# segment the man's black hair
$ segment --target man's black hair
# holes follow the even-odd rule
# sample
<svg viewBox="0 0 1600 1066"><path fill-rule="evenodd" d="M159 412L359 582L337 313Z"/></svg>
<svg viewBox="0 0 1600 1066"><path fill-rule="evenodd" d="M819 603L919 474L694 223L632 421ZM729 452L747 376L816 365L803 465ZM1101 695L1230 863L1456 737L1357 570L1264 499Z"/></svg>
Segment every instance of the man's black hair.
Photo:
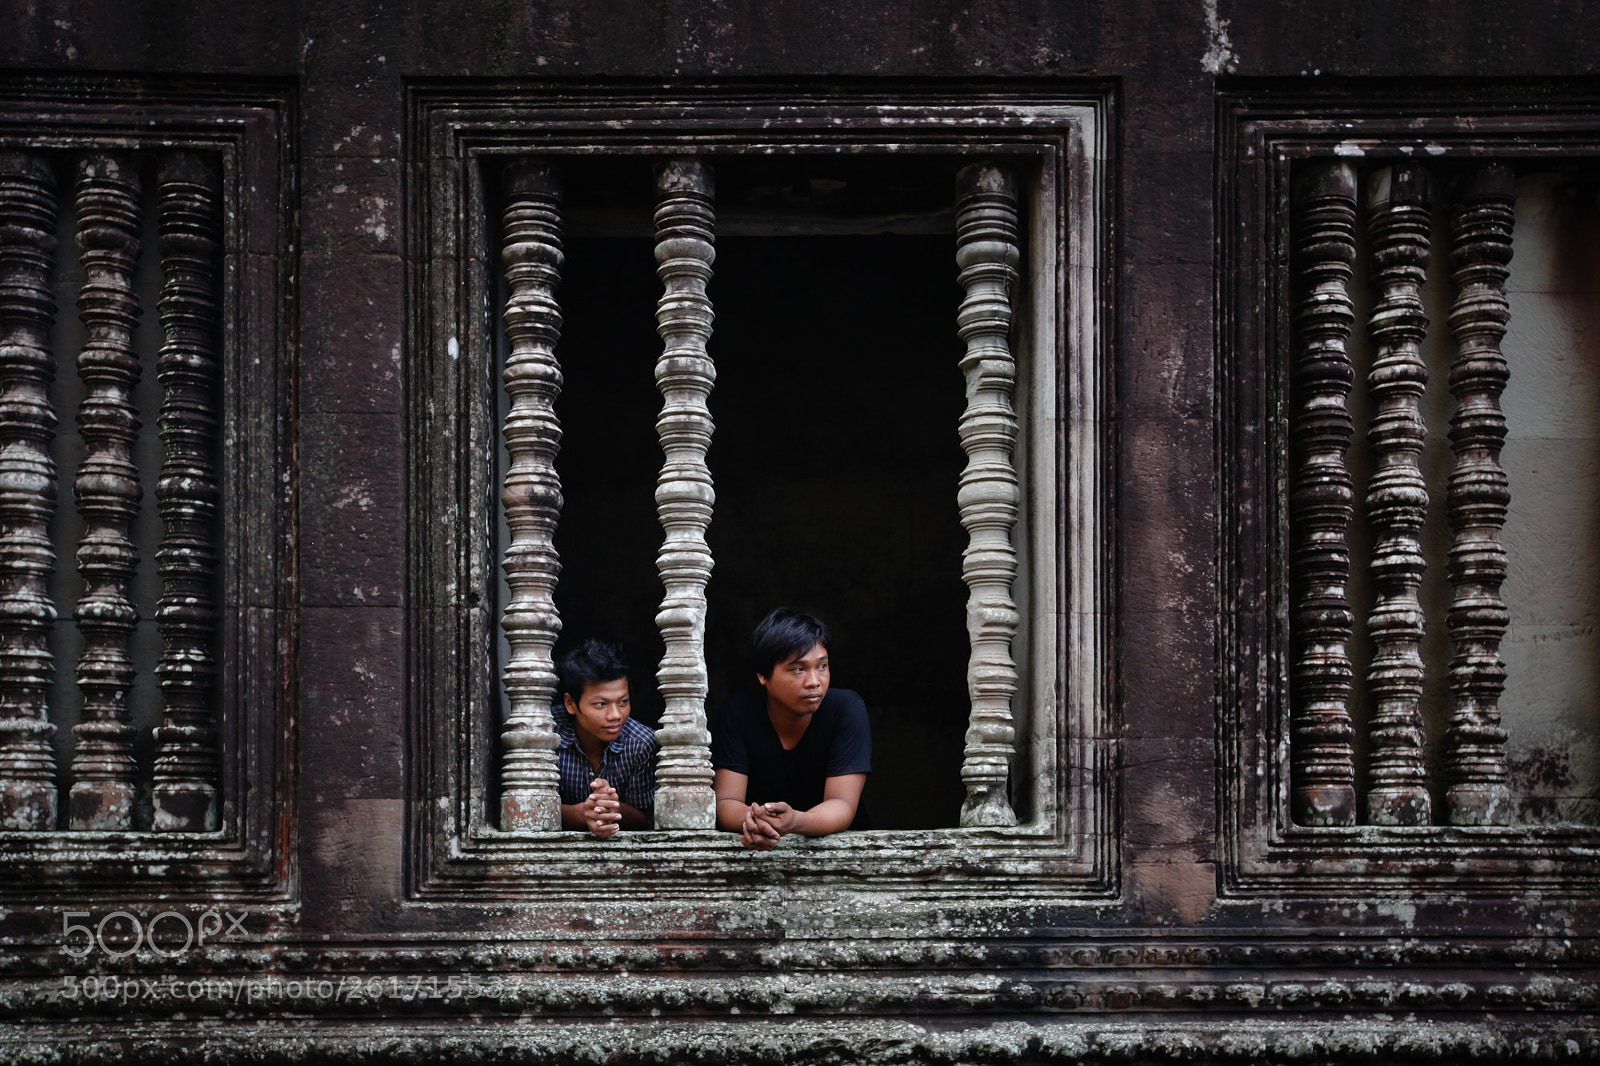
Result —
<svg viewBox="0 0 1600 1066"><path fill-rule="evenodd" d="M763 677L770 678L775 666L807 652L820 643L825 649L831 645L832 637L828 626L812 615L790 608L777 608L767 615L756 627L752 635L753 657L756 672Z"/></svg>
<svg viewBox="0 0 1600 1066"><path fill-rule="evenodd" d="M628 667L618 646L590 638L562 656L557 666L562 693L571 696L575 702L581 702L585 685L608 682L627 677Z"/></svg>

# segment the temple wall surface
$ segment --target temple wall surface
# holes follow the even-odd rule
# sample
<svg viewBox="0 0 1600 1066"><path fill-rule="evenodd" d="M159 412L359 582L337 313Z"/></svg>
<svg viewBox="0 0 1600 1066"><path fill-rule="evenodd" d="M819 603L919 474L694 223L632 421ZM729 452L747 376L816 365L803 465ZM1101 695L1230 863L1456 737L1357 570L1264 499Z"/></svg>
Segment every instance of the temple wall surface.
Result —
<svg viewBox="0 0 1600 1066"><path fill-rule="evenodd" d="M53 771L8 753L42 631L16 603L32 573L14 550L0 566L0 1059L16 1062L1428 1062L1600 1062L1600 195L1600 4L1571 2L1282 4L1258 0L751 2L352 0L249 4L31 0L0 7L0 275L0 392L32 389L22 336L47 338L63 382L85 335L116 328L79 309L73 174L87 152L135 160L155 204L172 150L215 165L214 333L217 499L209 726L192 773L218 797L209 825L158 795L177 686L158 697L157 590L140 593L128 699L133 817L125 827L74 827L69 807L121 794L82 766L72 728L103 712L71 680L79 636L54 636ZM835 624L834 681L867 697L879 754L873 829L750 852L710 828L660 828L603 841L516 821L507 720L504 545L534 526L503 481L523 459L566 480L560 575L506 565L578 631L608 625L628 639L641 718L652 726L743 686L742 637L765 607L793 600ZM1011 288L1017 446L991 481L1018 485L1014 730L1001 758L1014 825L962 823L968 723L966 536L956 506L964 443L957 253L959 168L997 160L1016 176L1021 274ZM1309 464L1363 478L1405 449L1364 391L1381 288L1375 188L1409 166L1427 169L1435 197L1402 244L1429 242L1422 410L1417 731L1384 731L1363 678L1377 652L1400 649L1372 612L1408 565L1354 492L1350 528L1304 501ZM661 475L650 161L709 159L719 181L708 470L717 484L699 636L658 623L660 512L686 522L686 466ZM503 310L534 289L502 268L521 161L565 167L568 352L616 362L567 369L562 454L509 423L502 370L529 353ZM58 381L55 422L55 568L68 573L81 529L74 463L118 447ZM28 544L27 475L44 422L14 401L0 409L0 536ZM58 281L5 250L29 246L7 160L26 156L56 175ZM1452 440L1498 428L1510 505L1452 488ZM136 357L157 364L161 244L155 213L144 225ZM1383 825L1368 810L1375 764L1396 766L1431 813ZM653 692L663 647L703 640L699 703ZM145 432L141 574L157 566L155 428ZM1458 352L1494 332L1501 293L1505 392ZM1349 247L1349 344L1307 287L1337 285ZM791 155L813 169L774 208L764 161ZM28 827L18 780L47 788L55 774L60 811ZM1464 583L1503 596L1508 623L1450 604ZM1505 662L1504 693L1457 654L1475 640ZM1307 815L1347 772L1355 807L1318 825ZM1317 709L1342 661L1353 678L1346 719ZM1451 552L1466 527L1505 546L1468 565ZM52 291L56 323L35 331L22 293ZM764 431L810 419L822 427L760 452ZM1463 403L1499 408L1504 420L1450 428ZM83 580L55 579L57 613L72 620ZM814 529L762 555L764 523ZM1461 740L1489 712L1508 739ZM1347 444L1311 408L1354 416ZM1508 280L1480 283L1509 242ZM1451 244L1471 224L1491 251ZM873 189L835 212L832 190ZM616 417L615 452L592 432ZM1347 348L1353 399L1337 393Z"/></svg>

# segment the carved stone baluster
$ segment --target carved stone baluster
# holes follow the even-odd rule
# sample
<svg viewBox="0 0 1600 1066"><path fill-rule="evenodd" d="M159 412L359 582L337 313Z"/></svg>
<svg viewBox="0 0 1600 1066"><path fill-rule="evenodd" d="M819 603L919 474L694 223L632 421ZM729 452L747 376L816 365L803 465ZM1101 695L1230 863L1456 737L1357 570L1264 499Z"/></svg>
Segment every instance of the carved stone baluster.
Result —
<svg viewBox="0 0 1600 1066"><path fill-rule="evenodd" d="M88 337L77 364L86 391L77 416L85 450L74 487L85 530L76 555L85 590L75 609L84 643L76 678L84 701L82 722L73 729L76 740L68 823L76 830L131 829L137 779L127 701L135 673L129 647L138 617L129 593L138 560L130 531L139 509L140 487L131 449L140 426L133 396L141 366L131 340L140 312L134 281L141 229L140 184L127 157L97 152L80 160L77 183L78 237L86 279L78 301Z"/></svg>
<svg viewBox="0 0 1600 1066"><path fill-rule="evenodd" d="M665 345L654 374L664 402L657 426L665 457L655 496L665 540L656 560L666 593L656 620L666 648L657 676L666 705L660 726L655 819L659 828L710 829L716 825L705 703L708 684L704 653L706 589L713 563L705 537L713 512L714 489L706 457L713 429L707 401L715 379L715 368L706 350L714 316L705 292L714 259L714 175L709 165L693 159L665 161L657 169L656 256L664 291L657 309L658 331Z"/></svg>
<svg viewBox="0 0 1600 1066"><path fill-rule="evenodd" d="M1510 314L1504 289L1511 253L1516 177L1506 165L1487 165L1465 180L1451 224L1453 276L1457 292L1448 323L1459 350L1450 371L1450 387L1457 404L1449 429L1455 457L1448 485L1447 503L1453 538L1447 569L1454 592L1447 620L1455 651L1450 666L1452 709L1445 740L1448 816L1455 825L1500 825L1509 822L1510 807L1505 758L1506 735L1501 728L1498 701L1506 676L1499 650L1510 617L1499 592L1506 573L1506 555L1500 539L1509 501L1508 481L1499 459L1507 428L1499 400L1509 374L1500 346Z"/></svg>
<svg viewBox="0 0 1600 1066"><path fill-rule="evenodd" d="M1425 168L1400 164L1375 176L1369 220L1376 298L1369 324L1377 352L1367 382L1376 410L1368 436L1376 464L1365 501L1375 543L1370 567L1375 595L1367 626L1376 649L1367 674L1374 706L1366 804L1369 823L1391 825L1426 825L1431 819L1431 804L1423 755L1424 734L1420 708L1424 673L1420 649L1425 625L1418 595L1425 565L1420 539L1429 498L1419 464L1427 430L1419 409L1428 376L1420 350L1429 325L1420 294L1430 259L1431 181Z"/></svg>
<svg viewBox="0 0 1600 1066"><path fill-rule="evenodd" d="M504 251L509 297L503 318L510 349L503 375L509 410L503 432L508 461L503 498L509 541L502 564L510 595L500 620L510 649L502 679L510 706L503 741L501 829L507 831L561 828L556 751L559 741L550 715L558 683L551 652L561 627L552 596L560 569L552 538L564 502L554 464L562 433L553 406L564 381L554 352L563 319L554 295L564 258L560 234L561 188L557 174L545 164L530 162L510 165L505 174Z"/></svg>
<svg viewBox="0 0 1600 1066"><path fill-rule="evenodd" d="M1295 183L1294 271L1299 299L1294 318L1297 343L1291 436L1296 457L1290 488L1292 631L1294 644L1291 671L1292 816L1298 824L1313 826L1351 825L1356 819L1352 725L1348 710L1353 672L1347 648L1354 626L1347 590L1350 568L1347 528L1353 513L1353 487L1345 458L1354 428L1346 403L1355 375L1346 347L1354 317L1349 288L1355 254L1356 176L1346 163L1312 163Z"/></svg>
<svg viewBox="0 0 1600 1066"><path fill-rule="evenodd" d="M46 640L57 614L47 586L55 561L48 528L56 504L56 470L49 450L57 422L48 394L56 369L48 338L56 307L50 293L57 211L55 180L42 157L7 153L0 156L0 830L47 830L56 827L57 795L47 700L54 670Z"/></svg>
<svg viewBox="0 0 1600 1066"><path fill-rule="evenodd" d="M958 428L968 459L959 484L957 505L970 541L963 554L963 577L969 589L967 616L970 651L967 679L971 707L961 774L967 793L961 812L962 826L1012 826L1017 822L1007 796L1007 781L1016 739L1011 708L1019 678L1010 647L1019 625L1019 612L1011 594L1019 560L1011 538L1019 514L1020 488L1013 455L1019 426L1011 401L1017 370L1007 341L1012 317L1011 294L1018 280L1017 187L1011 171L988 163L967 167L958 175L957 264L964 295L957 314L958 334L967 346L960 364L965 374L967 404Z"/></svg>
<svg viewBox="0 0 1600 1066"><path fill-rule="evenodd" d="M220 178L215 167L196 154L180 153L162 159L157 176L159 245L164 279L159 306L166 339L156 365L163 392L159 431L166 454L156 493L165 533L156 557L164 586L156 614L165 646L157 670L165 705L164 723L155 729L156 751L153 778L154 830L207 831L217 828L219 815L216 783L217 742L212 709L216 668L212 648L217 615L212 590L216 574L215 526L218 502L217 443L219 391L218 347L220 262Z"/></svg>

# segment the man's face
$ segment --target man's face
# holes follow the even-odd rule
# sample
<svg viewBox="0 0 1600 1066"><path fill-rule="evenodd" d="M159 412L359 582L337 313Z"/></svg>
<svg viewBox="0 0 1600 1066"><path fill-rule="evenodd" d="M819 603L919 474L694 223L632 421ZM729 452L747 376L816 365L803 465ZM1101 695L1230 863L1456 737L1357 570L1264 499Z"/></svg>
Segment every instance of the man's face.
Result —
<svg viewBox="0 0 1600 1066"><path fill-rule="evenodd" d="M611 681L585 683L582 699L575 702L569 693L564 698L566 709L573 719L575 729L581 744L586 739L592 745L606 746L618 738L630 714L629 684L625 677Z"/></svg>
<svg viewBox="0 0 1600 1066"><path fill-rule="evenodd" d="M805 716L815 713L828 690L830 682L828 651L820 642L810 649L774 666L770 677L761 677L758 673L758 681L766 688L769 700L793 714Z"/></svg>

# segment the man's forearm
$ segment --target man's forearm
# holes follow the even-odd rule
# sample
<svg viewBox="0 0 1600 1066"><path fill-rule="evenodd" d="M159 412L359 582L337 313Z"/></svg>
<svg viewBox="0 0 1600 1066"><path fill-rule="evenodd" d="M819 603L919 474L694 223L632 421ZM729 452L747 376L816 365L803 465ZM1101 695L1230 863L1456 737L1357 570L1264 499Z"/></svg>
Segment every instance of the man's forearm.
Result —
<svg viewBox="0 0 1600 1066"><path fill-rule="evenodd" d="M583 814L583 803L561 805L561 819L562 829L588 830Z"/></svg>
<svg viewBox="0 0 1600 1066"><path fill-rule="evenodd" d="M619 824L622 829L638 830L651 828L653 823L653 817L625 802L618 801L618 810L621 816Z"/></svg>
<svg viewBox="0 0 1600 1066"><path fill-rule="evenodd" d="M829 798L808 810L795 812L795 825L792 831L808 836L827 835L848 828L855 816L855 807L841 799Z"/></svg>
<svg viewBox="0 0 1600 1066"><path fill-rule="evenodd" d="M741 831L744 819L750 805L743 800L731 798L718 798L716 806L717 825L724 831L737 832Z"/></svg>

